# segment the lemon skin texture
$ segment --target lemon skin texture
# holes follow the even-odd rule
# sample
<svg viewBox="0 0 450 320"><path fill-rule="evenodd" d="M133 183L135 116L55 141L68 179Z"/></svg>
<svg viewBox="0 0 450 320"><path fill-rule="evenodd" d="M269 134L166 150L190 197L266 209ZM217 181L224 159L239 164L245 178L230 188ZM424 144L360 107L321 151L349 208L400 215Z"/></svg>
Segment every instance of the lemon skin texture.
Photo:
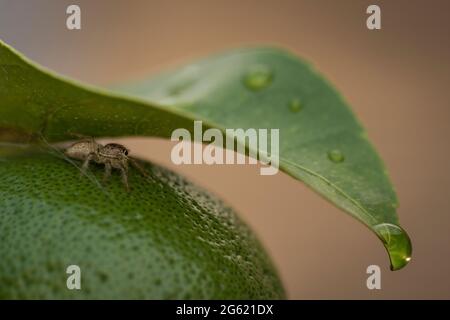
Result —
<svg viewBox="0 0 450 320"><path fill-rule="evenodd" d="M251 230L240 220L235 212L215 197L173 172L151 163L143 164L150 177L143 177L135 168L130 168L129 176L130 192L126 192L119 173L114 171L108 182L103 182L103 166L92 164L86 176L80 175L80 163L69 161L56 152L32 148L18 149L1 147L0 155L0 299L281 299L285 297L282 285L270 259ZM68 290L67 281L72 274L65 273L71 264L80 267L80 289Z"/></svg>

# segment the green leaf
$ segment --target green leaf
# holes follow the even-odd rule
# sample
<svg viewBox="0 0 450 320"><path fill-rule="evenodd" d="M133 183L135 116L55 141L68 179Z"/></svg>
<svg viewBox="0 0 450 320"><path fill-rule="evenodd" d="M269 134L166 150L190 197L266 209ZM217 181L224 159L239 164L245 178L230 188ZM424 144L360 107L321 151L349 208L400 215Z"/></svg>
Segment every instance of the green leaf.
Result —
<svg viewBox="0 0 450 320"><path fill-rule="evenodd" d="M94 136L110 136L139 135L169 137L175 128L185 128L193 132L193 120L203 120L204 128L278 128L280 132L280 169L304 183L367 226L381 239L389 254L393 270L401 269L411 258L411 243L405 231L400 227L396 213L397 199L382 162L368 140L366 134L342 98L312 67L295 56L280 49L266 48L254 48L232 51L196 62L140 83L117 88L114 92L87 87L58 77L36 66L0 42L0 139L11 141L21 141L43 137L49 141L60 141L70 138L69 131Z"/></svg>

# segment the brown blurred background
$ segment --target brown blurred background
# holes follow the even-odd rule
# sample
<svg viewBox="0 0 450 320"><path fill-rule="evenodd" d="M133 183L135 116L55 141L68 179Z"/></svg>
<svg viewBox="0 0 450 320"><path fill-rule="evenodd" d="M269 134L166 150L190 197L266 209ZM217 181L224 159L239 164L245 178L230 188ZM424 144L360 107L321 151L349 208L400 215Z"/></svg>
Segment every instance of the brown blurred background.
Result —
<svg viewBox="0 0 450 320"><path fill-rule="evenodd" d="M253 227L272 256L291 299L340 298L450 298L450 216L449 129L450 37L450 1L424 0L368 1L364 0L250 1L196 1L125 1L0 0L0 38L43 65L74 78L94 84L103 85L139 78L173 65L223 49L250 44L275 44L289 49L312 62L344 95L366 128L389 170L400 200L399 216L402 224L408 231L413 241L414 249L412 262L403 271L391 272L388 267L388 258L379 240L363 226L287 175L260 176L256 166L192 166L176 167L170 163L170 142L161 140L137 138L125 141L135 154L175 169L197 183L211 190L239 211L244 219ZM70 4L80 4L82 13L82 31L70 31L65 28L66 8ZM366 9L369 4L379 4L382 12L382 30L370 31L365 27ZM382 289L369 291L366 287L366 269L371 263L382 267Z"/></svg>

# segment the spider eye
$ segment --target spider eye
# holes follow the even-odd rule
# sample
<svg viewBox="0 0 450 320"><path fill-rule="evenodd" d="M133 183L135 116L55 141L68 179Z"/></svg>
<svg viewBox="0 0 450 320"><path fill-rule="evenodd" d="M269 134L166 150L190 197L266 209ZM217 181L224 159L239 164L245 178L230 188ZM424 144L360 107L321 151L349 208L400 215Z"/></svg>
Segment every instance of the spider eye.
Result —
<svg viewBox="0 0 450 320"><path fill-rule="evenodd" d="M128 155L128 150L125 150L124 153L126 155Z"/></svg>

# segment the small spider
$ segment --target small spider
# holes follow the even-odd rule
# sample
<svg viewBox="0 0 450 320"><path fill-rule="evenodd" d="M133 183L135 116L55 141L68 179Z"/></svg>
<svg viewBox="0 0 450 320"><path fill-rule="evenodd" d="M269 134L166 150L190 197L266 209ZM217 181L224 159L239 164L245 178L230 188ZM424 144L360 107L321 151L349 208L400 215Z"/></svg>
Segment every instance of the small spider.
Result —
<svg viewBox="0 0 450 320"><path fill-rule="evenodd" d="M98 143L92 138L88 138L76 142L65 150L65 155L70 158L83 161L81 170L83 175L89 167L90 162L94 162L98 164L104 164L105 168L104 179L105 183L111 175L111 169L114 168L121 171L122 180L127 192L130 191L128 181L128 164L130 164L140 171L140 172L144 177L148 177L148 176L144 169L138 164L136 160L129 156L128 157L129 150L122 145L115 143L110 143L103 146L102 144Z"/></svg>

